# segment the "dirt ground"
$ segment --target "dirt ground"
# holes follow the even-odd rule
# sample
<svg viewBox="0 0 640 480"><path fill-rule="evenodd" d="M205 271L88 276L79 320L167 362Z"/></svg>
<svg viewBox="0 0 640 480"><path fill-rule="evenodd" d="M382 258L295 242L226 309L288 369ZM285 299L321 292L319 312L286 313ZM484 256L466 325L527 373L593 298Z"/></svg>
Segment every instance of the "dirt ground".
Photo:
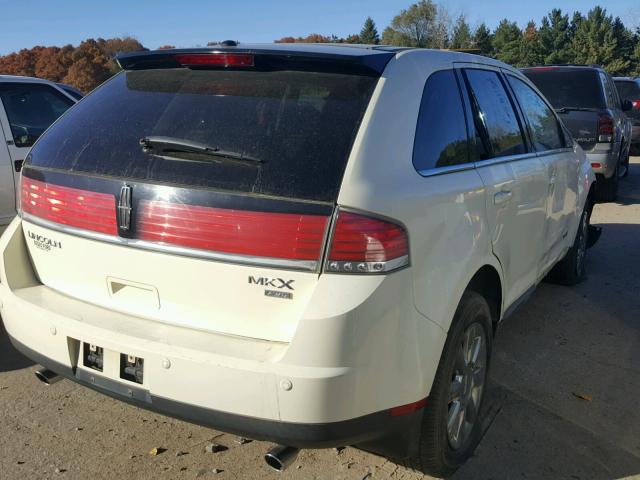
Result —
<svg viewBox="0 0 640 480"><path fill-rule="evenodd" d="M597 205L592 221L605 229L599 242L588 254L589 280L574 289L542 283L533 297L501 326L495 345L489 394L495 406L486 417L486 433L473 458L456 473L454 479L599 479L640 478L640 181L640 158L634 160L629 178L622 182L619 202ZM32 375L37 366L14 351L0 327L0 479L211 479L412 479L421 477L402 471L384 459L350 448L342 450L303 451L294 465L281 475L270 471L261 458L270 445L262 442L238 443L236 437L147 412L116 401L65 380L46 388ZM206 444L213 442L229 447L220 453L205 453ZM147 453L155 446L166 450L155 457Z"/></svg>

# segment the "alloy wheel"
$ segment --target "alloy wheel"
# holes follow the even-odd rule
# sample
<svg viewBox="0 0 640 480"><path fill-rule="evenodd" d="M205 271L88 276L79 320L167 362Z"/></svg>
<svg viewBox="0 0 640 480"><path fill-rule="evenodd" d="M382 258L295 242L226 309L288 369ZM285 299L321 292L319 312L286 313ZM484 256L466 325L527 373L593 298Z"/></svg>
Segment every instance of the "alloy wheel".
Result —
<svg viewBox="0 0 640 480"><path fill-rule="evenodd" d="M476 322L468 326L464 333L456 354L455 364L449 391L448 405L447 428L449 444L453 450L458 450L465 445L477 421L486 379L487 365L487 342L485 330L481 324Z"/></svg>

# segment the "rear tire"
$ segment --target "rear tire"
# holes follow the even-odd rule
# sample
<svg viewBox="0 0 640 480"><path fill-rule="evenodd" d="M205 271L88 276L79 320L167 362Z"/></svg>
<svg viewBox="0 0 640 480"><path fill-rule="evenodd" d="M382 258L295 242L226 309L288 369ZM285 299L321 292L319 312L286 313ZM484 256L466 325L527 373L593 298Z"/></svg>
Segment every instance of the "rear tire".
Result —
<svg viewBox="0 0 640 480"><path fill-rule="evenodd" d="M492 319L489 306L485 298L473 291L467 291L463 296L458 307L451 326L425 410L420 435L418 455L404 462L407 468L438 477L447 477L462 465L473 453L481 438L481 407L487 383L487 376L492 344Z"/></svg>
<svg viewBox="0 0 640 480"><path fill-rule="evenodd" d="M619 180L619 165L616 165L615 171L612 176L608 179L603 177L599 178L596 183L596 189L598 196L601 201L608 202L612 202L617 199Z"/></svg>
<svg viewBox="0 0 640 480"><path fill-rule="evenodd" d="M586 279L586 263L589 223L589 213L586 208L582 214L574 242L574 243L564 258L556 264L550 273L549 278L552 282L569 286L575 285Z"/></svg>
<svg viewBox="0 0 640 480"><path fill-rule="evenodd" d="M619 176L620 178L624 178L628 177L629 173L629 166L630 154L631 146L629 146L629 149L626 154L624 158L621 159L620 163L621 167L619 171Z"/></svg>

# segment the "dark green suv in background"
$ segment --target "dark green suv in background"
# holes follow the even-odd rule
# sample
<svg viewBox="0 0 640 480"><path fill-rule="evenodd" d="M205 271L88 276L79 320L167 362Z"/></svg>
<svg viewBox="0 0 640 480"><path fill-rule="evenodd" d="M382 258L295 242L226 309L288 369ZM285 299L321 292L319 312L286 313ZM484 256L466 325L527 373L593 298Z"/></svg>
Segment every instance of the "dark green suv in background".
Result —
<svg viewBox="0 0 640 480"><path fill-rule="evenodd" d="M640 154L640 78L620 77L616 77L614 80L616 86L620 97L632 103L632 109L626 112L626 114L632 124L631 149L634 154Z"/></svg>

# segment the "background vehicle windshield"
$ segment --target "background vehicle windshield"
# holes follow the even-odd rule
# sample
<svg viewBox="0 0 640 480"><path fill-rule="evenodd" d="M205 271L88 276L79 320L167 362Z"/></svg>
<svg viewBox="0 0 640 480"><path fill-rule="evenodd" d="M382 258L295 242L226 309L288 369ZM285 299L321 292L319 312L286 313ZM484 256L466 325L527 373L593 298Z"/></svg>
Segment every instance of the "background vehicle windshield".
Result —
<svg viewBox="0 0 640 480"><path fill-rule="evenodd" d="M606 108L597 71L585 69L581 70L575 69L545 69L524 70L523 72L539 89L555 109L570 107L601 109Z"/></svg>
<svg viewBox="0 0 640 480"><path fill-rule="evenodd" d="M352 143L378 77L307 71L229 71L176 68L124 72L87 97L46 135L33 149L33 165L142 180L323 201L335 201L342 176ZM197 161L151 155L142 151L139 139L150 136L161 136L202 143L229 152L258 159L263 162L251 164L227 161L216 157L192 159Z"/></svg>

